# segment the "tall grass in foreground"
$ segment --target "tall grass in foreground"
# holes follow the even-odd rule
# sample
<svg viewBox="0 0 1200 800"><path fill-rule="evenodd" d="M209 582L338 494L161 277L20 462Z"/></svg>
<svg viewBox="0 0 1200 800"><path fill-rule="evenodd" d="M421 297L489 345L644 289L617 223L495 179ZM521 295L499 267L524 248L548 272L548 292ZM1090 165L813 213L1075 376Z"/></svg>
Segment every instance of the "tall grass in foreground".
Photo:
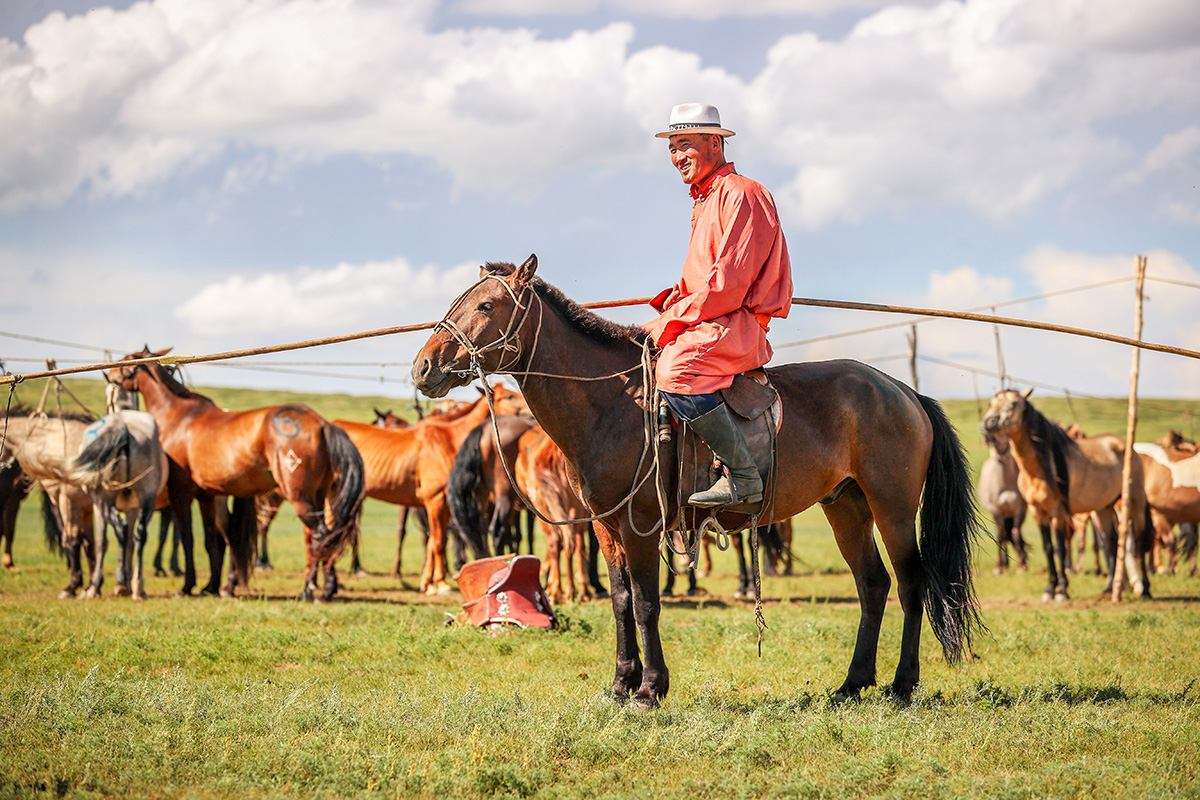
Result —
<svg viewBox="0 0 1200 800"><path fill-rule="evenodd" d="M613 675L613 621L607 602L563 606L558 631L498 634L442 625L460 597L427 599L413 592L421 557L420 536L407 538L402 581L388 577L395 546L396 509L369 500L364 517L363 559L373 576L345 576L344 600L321 606L297 603L303 563L300 526L286 507L272 531L273 572L258 572L239 600L173 598L178 578L149 578L150 600L57 601L66 571L43 547L35 507L22 510L15 554L21 573L0 573L0 797L531 797L792 798L893 797L1127 798L1200 796L1200 643L1200 580L1182 575L1154 578L1155 601L1115 605L1098 598L1102 577L1072 574L1070 603L1043 604L1037 532L1027 525L1032 572L993 576L994 542L981 542L976 581L990 635L975 645L977 658L956 669L945 664L928 629L923 636L922 685L912 704L900 707L871 689L860 702L834 706L828 694L843 681L859 617L853 582L818 509L807 512L796 522L796 576L764 578L766 631L763 658L756 658L754 614L732 598L737 576L732 553L721 553L700 597L667 601L661 626L673 687L661 710L645 714L612 704L602 694ZM889 683L899 654L901 611L893 599L885 617L879 660L880 683ZM977 466L983 455L973 430L974 403L946 404ZM1099 415L1083 424L1096 432L1110 428ZM202 547L197 547L199 572L208 570Z"/></svg>

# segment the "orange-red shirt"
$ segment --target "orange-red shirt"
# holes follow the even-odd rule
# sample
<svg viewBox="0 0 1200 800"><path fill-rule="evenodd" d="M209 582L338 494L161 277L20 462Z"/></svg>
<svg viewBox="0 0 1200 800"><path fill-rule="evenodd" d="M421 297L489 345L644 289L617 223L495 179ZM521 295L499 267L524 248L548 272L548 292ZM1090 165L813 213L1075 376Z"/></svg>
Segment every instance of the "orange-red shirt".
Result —
<svg viewBox="0 0 1200 800"><path fill-rule="evenodd" d="M714 392L730 385L733 375L765 365L773 354L765 336L769 318L785 318L791 309L792 285L790 260L773 198L763 185L736 173L733 163L726 163L693 189L692 239L677 288L681 296L646 327L662 350L655 370L658 389L688 395Z"/></svg>

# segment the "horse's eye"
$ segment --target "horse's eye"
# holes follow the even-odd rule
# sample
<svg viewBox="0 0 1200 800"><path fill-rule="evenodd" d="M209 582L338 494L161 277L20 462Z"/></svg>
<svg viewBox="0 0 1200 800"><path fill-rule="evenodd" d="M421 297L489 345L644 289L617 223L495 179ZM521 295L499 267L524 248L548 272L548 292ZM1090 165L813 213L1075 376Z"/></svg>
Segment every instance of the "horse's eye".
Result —
<svg viewBox="0 0 1200 800"><path fill-rule="evenodd" d="M478 310L485 313L489 313L495 308L491 302L485 301L478 305Z"/></svg>

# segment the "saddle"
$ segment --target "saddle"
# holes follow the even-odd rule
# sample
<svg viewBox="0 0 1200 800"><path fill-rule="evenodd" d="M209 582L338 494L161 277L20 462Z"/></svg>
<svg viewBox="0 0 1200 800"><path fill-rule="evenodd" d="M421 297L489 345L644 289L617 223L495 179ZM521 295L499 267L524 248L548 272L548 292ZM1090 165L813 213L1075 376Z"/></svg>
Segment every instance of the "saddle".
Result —
<svg viewBox="0 0 1200 800"><path fill-rule="evenodd" d="M721 466L707 446L685 423L679 424L678 433L680 517L672 527L677 530L699 530L707 518L726 513L744 515L747 521L772 505L774 484L773 479L775 453L774 441L782 423L782 405L778 392L771 384L764 370L760 369L736 375L730 387L719 391L754 458L764 485L764 494L762 502L712 509L699 509L687 505L686 499L691 493L706 489L719 477Z"/></svg>
<svg viewBox="0 0 1200 800"><path fill-rule="evenodd" d="M532 555L487 557L468 563L454 577L464 597L463 611L456 619L461 623L479 627L500 628L506 626L552 628L556 621L554 611L540 584L540 559Z"/></svg>

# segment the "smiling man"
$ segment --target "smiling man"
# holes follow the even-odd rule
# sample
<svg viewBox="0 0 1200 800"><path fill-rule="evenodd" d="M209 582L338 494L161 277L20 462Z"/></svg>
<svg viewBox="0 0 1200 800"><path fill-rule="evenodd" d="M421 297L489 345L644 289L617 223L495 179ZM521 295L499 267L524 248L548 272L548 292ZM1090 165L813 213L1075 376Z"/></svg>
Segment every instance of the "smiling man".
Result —
<svg viewBox="0 0 1200 800"><path fill-rule="evenodd" d="M689 248L679 283L659 294L651 303L661 315L647 327L661 351L656 365L656 384L672 411L689 424L729 470L709 490L693 494L688 501L692 506L711 507L760 502L763 486L752 456L718 393L731 384L734 375L766 365L773 353L766 338L770 318L785 318L790 310L792 290L790 259L773 198L761 184L737 174L732 163L725 160L725 139L736 134L721 126L718 109L708 104L688 103L673 107L667 130L655 135L669 140L670 157L693 197L692 230Z"/></svg>

